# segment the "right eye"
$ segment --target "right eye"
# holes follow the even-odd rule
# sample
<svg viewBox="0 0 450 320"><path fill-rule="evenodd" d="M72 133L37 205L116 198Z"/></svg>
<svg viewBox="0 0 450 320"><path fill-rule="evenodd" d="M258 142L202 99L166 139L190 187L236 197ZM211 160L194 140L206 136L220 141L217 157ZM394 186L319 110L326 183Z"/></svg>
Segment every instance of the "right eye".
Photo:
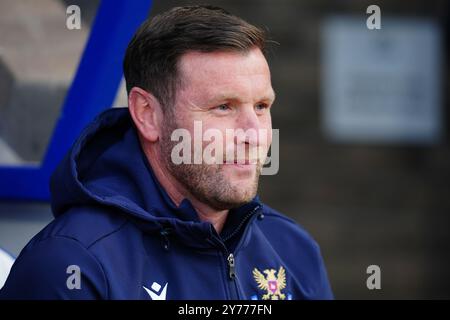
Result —
<svg viewBox="0 0 450 320"><path fill-rule="evenodd" d="M231 109L229 105L227 104L222 104L217 106L214 108L220 111L227 111Z"/></svg>

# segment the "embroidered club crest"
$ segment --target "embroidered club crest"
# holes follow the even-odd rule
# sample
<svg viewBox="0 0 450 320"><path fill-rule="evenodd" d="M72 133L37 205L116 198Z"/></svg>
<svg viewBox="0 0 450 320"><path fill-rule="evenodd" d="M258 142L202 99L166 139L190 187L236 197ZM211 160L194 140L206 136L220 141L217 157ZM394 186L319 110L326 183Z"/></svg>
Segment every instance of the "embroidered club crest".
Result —
<svg viewBox="0 0 450 320"><path fill-rule="evenodd" d="M287 297L281 292L286 286L286 275L285 270L281 265L278 272L274 269L265 269L262 274L256 267L253 271L253 275L259 289L266 291L267 293L262 296L262 300L283 300Z"/></svg>

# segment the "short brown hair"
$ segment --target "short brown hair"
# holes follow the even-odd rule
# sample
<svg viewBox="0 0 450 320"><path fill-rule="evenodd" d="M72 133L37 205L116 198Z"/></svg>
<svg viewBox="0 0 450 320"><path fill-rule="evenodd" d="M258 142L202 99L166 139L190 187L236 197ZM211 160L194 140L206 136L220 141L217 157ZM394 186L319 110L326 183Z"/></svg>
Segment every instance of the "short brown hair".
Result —
<svg viewBox="0 0 450 320"><path fill-rule="evenodd" d="M174 104L179 78L177 64L181 56L188 51L194 51L209 52L221 50L238 51L245 52L257 46L265 55L266 35L263 30L229 13L222 8L210 6L188 6L184 7L176 7L145 21L136 32L127 49L123 65L128 94L132 88L136 86L151 92L165 108Z"/></svg>

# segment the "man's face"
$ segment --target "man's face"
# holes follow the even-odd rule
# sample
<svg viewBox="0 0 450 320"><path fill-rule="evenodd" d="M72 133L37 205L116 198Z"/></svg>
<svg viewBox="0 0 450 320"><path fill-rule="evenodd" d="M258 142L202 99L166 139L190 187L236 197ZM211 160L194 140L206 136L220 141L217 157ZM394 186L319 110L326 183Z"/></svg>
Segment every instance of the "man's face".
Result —
<svg viewBox="0 0 450 320"><path fill-rule="evenodd" d="M161 150L168 170L194 197L218 210L234 208L248 202L256 195L260 172L272 140L270 108L275 98L271 84L269 67L261 51L255 48L246 53L232 52L214 52L210 53L188 52L181 57L179 64L179 72L181 83L176 95L176 101L173 111L166 113L163 126L164 130L161 139ZM203 161L199 164L174 164L171 158L172 149L177 142L171 141L171 135L174 129L183 128L190 132L190 136L194 139L194 123L201 124L203 133L209 129L214 129L222 135L223 155L213 152L216 162L210 165ZM229 134L238 129L248 134L239 135ZM202 141L203 149L212 141ZM256 160L257 151L264 155ZM196 142L192 141L192 147Z"/></svg>

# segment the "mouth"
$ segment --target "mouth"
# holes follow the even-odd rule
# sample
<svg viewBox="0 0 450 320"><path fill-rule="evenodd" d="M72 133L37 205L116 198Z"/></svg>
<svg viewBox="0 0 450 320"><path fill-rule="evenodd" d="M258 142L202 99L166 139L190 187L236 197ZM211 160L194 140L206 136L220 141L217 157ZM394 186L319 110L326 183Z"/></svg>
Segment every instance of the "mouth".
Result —
<svg viewBox="0 0 450 320"><path fill-rule="evenodd" d="M234 160L229 162L227 161L226 160L225 164L232 165L244 165L242 166L251 165L255 165L257 163L257 159L247 159L243 158L241 159L234 159Z"/></svg>
<svg viewBox="0 0 450 320"><path fill-rule="evenodd" d="M256 161L254 161L247 159L238 159L240 160L235 160L232 162L224 163L224 166L233 170L236 171L243 173L249 173L253 172L256 166Z"/></svg>

